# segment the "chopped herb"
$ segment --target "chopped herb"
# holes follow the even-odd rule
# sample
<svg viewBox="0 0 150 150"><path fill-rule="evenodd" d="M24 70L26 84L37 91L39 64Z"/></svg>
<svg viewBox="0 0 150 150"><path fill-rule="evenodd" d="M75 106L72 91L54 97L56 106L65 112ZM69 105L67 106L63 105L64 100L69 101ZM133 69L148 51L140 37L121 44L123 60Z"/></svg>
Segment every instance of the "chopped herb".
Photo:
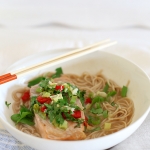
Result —
<svg viewBox="0 0 150 150"><path fill-rule="evenodd" d="M5 100L5 104L9 109L9 105L12 103L9 103L6 101Z"/></svg>
<svg viewBox="0 0 150 150"><path fill-rule="evenodd" d="M40 82L39 85L41 87L45 90L47 90L49 88L49 84L48 84L50 79L46 78Z"/></svg>
<svg viewBox="0 0 150 150"><path fill-rule="evenodd" d="M55 114L51 111L48 112L48 117L50 120L50 122L53 122L55 118Z"/></svg>
<svg viewBox="0 0 150 150"><path fill-rule="evenodd" d="M101 108L96 109L93 108L89 111L92 112L94 114L101 114L103 111L103 109Z"/></svg>
<svg viewBox="0 0 150 150"><path fill-rule="evenodd" d="M77 95L81 102L84 107L84 102L85 100L84 99L85 91L82 91L78 90Z"/></svg>
<svg viewBox="0 0 150 150"><path fill-rule="evenodd" d="M24 106L21 106L20 112L17 114L12 115L11 117L12 121L14 121L17 125L17 123L21 123L31 125L31 126L34 125L34 120L33 122L34 118L34 115L29 109Z"/></svg>
<svg viewBox="0 0 150 150"><path fill-rule="evenodd" d="M100 118L98 117L89 116L88 120L88 124L91 125L99 125L100 123Z"/></svg>
<svg viewBox="0 0 150 150"><path fill-rule="evenodd" d="M101 107L100 103L95 103L95 105L96 109L101 108Z"/></svg>
<svg viewBox="0 0 150 150"><path fill-rule="evenodd" d="M59 113L59 114L55 116L56 123L59 125L62 125L64 122L64 120L61 113Z"/></svg>
<svg viewBox="0 0 150 150"><path fill-rule="evenodd" d="M109 111L105 110L103 112L103 117L106 118L108 117L108 112Z"/></svg>
<svg viewBox="0 0 150 150"><path fill-rule="evenodd" d="M37 96L32 96L30 99L30 108L32 109L34 104L38 103L37 102Z"/></svg>
<svg viewBox="0 0 150 150"><path fill-rule="evenodd" d="M62 68L60 67L56 69L56 73L51 76L51 78L56 78L60 77L63 73Z"/></svg>
<svg viewBox="0 0 150 150"><path fill-rule="evenodd" d="M121 91L121 95L122 97L126 97L128 89L126 86L123 86Z"/></svg>

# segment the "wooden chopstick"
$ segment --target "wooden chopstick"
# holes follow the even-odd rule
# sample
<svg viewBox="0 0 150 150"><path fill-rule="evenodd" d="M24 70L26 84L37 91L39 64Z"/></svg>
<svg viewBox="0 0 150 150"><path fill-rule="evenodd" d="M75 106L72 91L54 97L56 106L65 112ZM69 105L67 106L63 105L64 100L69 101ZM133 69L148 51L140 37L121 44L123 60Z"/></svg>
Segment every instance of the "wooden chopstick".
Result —
<svg viewBox="0 0 150 150"><path fill-rule="evenodd" d="M86 47L75 50L54 58L43 62L29 67L27 68L22 69L12 73L8 73L0 76L0 84L3 84L12 80L16 79L22 75L23 75L30 72L37 70L46 68L46 67L58 64L69 60L74 59L78 57L80 57L87 54L94 52L98 50L100 50L104 48L108 47L117 43L116 41L111 42L110 39L106 39L106 40L101 41Z"/></svg>

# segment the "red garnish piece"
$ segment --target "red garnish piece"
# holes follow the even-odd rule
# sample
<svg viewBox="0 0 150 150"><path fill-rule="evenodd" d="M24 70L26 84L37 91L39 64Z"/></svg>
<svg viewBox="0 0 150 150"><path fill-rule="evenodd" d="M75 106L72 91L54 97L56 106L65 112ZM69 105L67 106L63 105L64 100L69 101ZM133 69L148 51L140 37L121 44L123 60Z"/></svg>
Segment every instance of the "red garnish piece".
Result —
<svg viewBox="0 0 150 150"><path fill-rule="evenodd" d="M81 111L80 110L76 110L75 109L74 114L71 115L75 118L81 118Z"/></svg>
<svg viewBox="0 0 150 150"><path fill-rule="evenodd" d="M63 119L66 119L66 117L64 113L62 111L62 115Z"/></svg>
<svg viewBox="0 0 150 150"><path fill-rule="evenodd" d="M31 92L27 91L26 92L25 91L21 97L22 101L24 102L30 100L30 93Z"/></svg>
<svg viewBox="0 0 150 150"><path fill-rule="evenodd" d="M84 126L87 126L88 124L88 119L85 115L85 121L83 122Z"/></svg>
<svg viewBox="0 0 150 150"><path fill-rule="evenodd" d="M62 85L56 85L55 90L63 91L62 90L64 89L64 86Z"/></svg>
<svg viewBox="0 0 150 150"><path fill-rule="evenodd" d="M40 107L41 112L44 112L47 108L47 107L43 105L43 106Z"/></svg>
<svg viewBox="0 0 150 150"><path fill-rule="evenodd" d="M38 96L37 99L37 101L41 103L42 104L47 103L48 104L52 101L50 97L46 97Z"/></svg>
<svg viewBox="0 0 150 150"><path fill-rule="evenodd" d="M85 104L92 103L92 99L91 98L87 98L85 101Z"/></svg>

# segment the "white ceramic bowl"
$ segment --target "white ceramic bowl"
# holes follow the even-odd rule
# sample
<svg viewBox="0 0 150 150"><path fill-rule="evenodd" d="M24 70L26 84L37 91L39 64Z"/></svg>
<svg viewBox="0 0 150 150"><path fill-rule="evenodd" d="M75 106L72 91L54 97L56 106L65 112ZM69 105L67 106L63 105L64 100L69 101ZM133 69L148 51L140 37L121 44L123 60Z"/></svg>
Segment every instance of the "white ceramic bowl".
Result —
<svg viewBox="0 0 150 150"><path fill-rule="evenodd" d="M106 52L98 51L93 53L65 63L45 69L26 75L25 75L18 79L10 82L6 84L0 85L0 98L1 96L0 105L0 118L5 128L16 138L26 144L34 148L41 150L45 150L50 149L55 150L59 150L63 148L65 150L75 150L79 149L86 150L95 150L106 149L111 147L119 143L124 140L132 134L142 123L146 117L149 111L150 101L150 96L149 92L150 88L150 81L148 77L138 66L127 60L119 56ZM64 73L74 73L79 74L85 71L87 71L91 73L95 73L99 71L99 70L103 70L103 74L109 78L113 80L121 86L126 84L129 79L130 81L128 96L130 98L134 101L135 112L132 123L127 127L113 134L98 138L89 140L75 141L62 141L48 140L35 137L24 133L20 131L15 128L14 122L11 121L10 117L13 113L11 106L9 109L5 106L5 101L13 102L11 95L12 91L21 87L25 87L25 82L34 77L39 75L44 72L52 71L61 66L63 69ZM35 63L52 57L50 52L44 52L24 59L18 62L11 66L8 70L13 70L30 65Z"/></svg>

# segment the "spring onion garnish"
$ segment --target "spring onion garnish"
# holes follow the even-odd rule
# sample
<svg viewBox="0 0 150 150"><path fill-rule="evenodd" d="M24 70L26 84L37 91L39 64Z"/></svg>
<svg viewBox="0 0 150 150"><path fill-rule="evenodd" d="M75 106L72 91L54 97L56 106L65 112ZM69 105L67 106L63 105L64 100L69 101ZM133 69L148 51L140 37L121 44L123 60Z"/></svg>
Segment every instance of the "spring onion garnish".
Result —
<svg viewBox="0 0 150 150"><path fill-rule="evenodd" d="M107 130L111 129L111 123L105 123L104 126L104 130Z"/></svg>
<svg viewBox="0 0 150 150"><path fill-rule="evenodd" d="M116 91L110 91L107 96L109 97L110 96L114 96L116 93Z"/></svg>
<svg viewBox="0 0 150 150"><path fill-rule="evenodd" d="M128 89L126 86L123 86L121 91L121 95L122 97L126 97Z"/></svg>
<svg viewBox="0 0 150 150"><path fill-rule="evenodd" d="M33 86L37 84L46 78L42 77L39 77L37 78L32 80L28 82L28 87L29 87Z"/></svg>
<svg viewBox="0 0 150 150"><path fill-rule="evenodd" d="M106 83L104 88L103 91L103 92L107 93L109 88L109 87L108 83Z"/></svg>

